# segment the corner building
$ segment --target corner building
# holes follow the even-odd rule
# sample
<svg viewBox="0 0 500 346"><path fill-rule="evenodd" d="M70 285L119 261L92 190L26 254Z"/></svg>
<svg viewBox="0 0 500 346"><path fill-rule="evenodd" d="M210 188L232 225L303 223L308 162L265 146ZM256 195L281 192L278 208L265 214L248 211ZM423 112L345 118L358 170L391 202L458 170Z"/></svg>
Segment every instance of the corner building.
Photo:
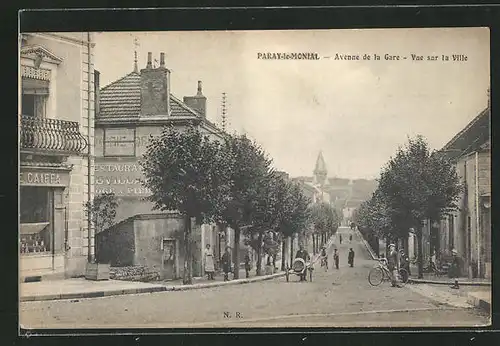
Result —
<svg viewBox="0 0 500 346"><path fill-rule="evenodd" d="M171 93L170 70L165 66L165 53L160 53L159 66L152 66L152 53L148 53L147 66L139 71L136 62L133 71L101 89L98 96L98 110L95 142L96 152L95 181L96 193L114 192L119 200L116 218L116 224L98 235L98 252L101 261L108 262L113 266L144 265L159 272L162 279L175 279L182 276L184 256L183 219L177 211L163 212L153 210L153 204L145 200L149 191L141 185L142 173L139 161L146 150L150 135L156 136L160 135L163 127L172 125L181 130L192 124L214 139L222 139L222 132L206 118L206 98L203 94L201 80L197 86L197 93L193 96L184 97L182 101ZM195 276L203 275L202 260L202 252L206 244L211 244L217 259L227 236L214 225L202 225L201 228L193 224L194 255L193 272Z"/></svg>
<svg viewBox="0 0 500 346"><path fill-rule="evenodd" d="M19 224L20 259L19 264L21 277L39 276L43 279L83 276L88 258L93 256L93 236L83 206L85 202L93 197L94 113L94 83L93 52L94 46L92 33L37 33L22 35L20 44L19 123Z"/></svg>

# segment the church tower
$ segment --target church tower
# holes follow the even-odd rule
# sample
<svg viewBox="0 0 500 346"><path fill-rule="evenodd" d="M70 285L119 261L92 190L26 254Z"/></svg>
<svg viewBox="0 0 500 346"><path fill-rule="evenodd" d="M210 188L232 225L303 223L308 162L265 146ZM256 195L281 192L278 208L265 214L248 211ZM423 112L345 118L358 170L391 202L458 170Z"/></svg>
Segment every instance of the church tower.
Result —
<svg viewBox="0 0 500 346"><path fill-rule="evenodd" d="M327 170L325 162L321 151L320 151L316 161L316 163L314 171L314 179L315 183L324 186L326 182L327 176Z"/></svg>

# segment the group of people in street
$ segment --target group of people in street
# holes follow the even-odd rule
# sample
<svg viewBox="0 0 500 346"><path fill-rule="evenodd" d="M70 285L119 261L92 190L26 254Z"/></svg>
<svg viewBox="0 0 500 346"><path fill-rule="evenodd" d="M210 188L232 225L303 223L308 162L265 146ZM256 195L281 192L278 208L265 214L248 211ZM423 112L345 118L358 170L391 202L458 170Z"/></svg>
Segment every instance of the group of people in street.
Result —
<svg viewBox="0 0 500 346"><path fill-rule="evenodd" d="M215 272L215 263L214 254L211 248L210 244L207 244L204 251L203 262L204 271L207 276L207 280L215 280L214 276ZM224 277L224 281L229 281L229 273L231 273L231 247L227 246L224 253L221 258L221 266L223 273Z"/></svg>

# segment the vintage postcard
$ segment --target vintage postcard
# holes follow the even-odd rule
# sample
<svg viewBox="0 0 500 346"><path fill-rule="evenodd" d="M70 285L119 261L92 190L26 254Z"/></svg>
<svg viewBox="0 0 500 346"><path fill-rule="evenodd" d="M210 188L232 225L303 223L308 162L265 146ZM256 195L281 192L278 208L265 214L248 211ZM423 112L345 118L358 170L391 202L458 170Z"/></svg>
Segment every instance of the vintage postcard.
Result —
<svg viewBox="0 0 500 346"><path fill-rule="evenodd" d="M467 327L491 325L491 275L490 29L471 28L245 31L93 32L21 33L19 45L19 209L20 325L21 329L154 328L227 328L324 327L331 331L341 327Z"/></svg>

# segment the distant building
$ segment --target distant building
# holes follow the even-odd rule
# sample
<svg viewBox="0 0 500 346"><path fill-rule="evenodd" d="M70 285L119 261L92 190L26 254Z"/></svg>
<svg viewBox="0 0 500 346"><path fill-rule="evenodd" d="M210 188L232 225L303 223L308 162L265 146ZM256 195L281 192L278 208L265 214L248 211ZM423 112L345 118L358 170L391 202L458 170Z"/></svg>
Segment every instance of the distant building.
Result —
<svg viewBox="0 0 500 346"><path fill-rule="evenodd" d="M361 179L351 180L351 179L335 177L328 177L328 170L322 152L320 152L317 158L312 177L305 177L303 176L292 179L302 184L304 193L311 198L313 203L323 202L332 204L336 210L340 212L343 217L343 222L346 226L350 220L355 209L360 206L363 201L370 199L377 186L376 180Z"/></svg>

